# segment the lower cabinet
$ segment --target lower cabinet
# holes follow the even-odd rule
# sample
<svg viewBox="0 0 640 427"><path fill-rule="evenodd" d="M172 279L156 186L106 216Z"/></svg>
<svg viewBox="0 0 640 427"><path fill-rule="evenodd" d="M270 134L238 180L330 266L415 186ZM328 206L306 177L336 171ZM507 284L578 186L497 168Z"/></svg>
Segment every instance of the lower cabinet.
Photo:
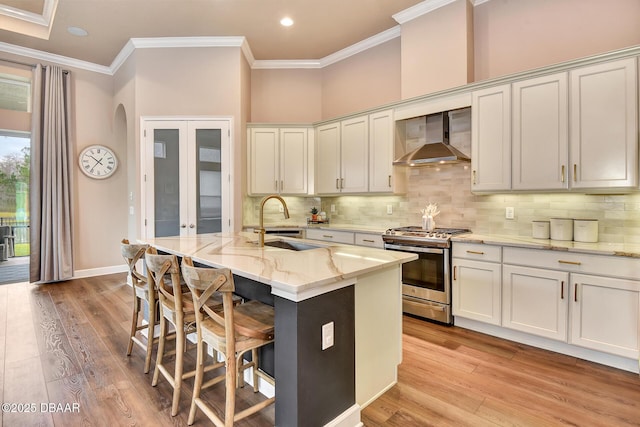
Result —
<svg viewBox="0 0 640 427"><path fill-rule="evenodd" d="M452 265L453 270L452 279L452 311L453 315L496 325L501 325L501 270L500 247L474 244L454 243Z"/></svg>
<svg viewBox="0 0 640 427"><path fill-rule="evenodd" d="M565 272L518 266L504 265L503 273L502 326L512 329L562 341L567 341L568 319L568 304L569 296L567 290L569 274Z"/></svg>
<svg viewBox="0 0 640 427"><path fill-rule="evenodd" d="M571 330L569 343L588 348L631 358L639 358L640 282L636 281L579 274L571 274L571 293L570 308Z"/></svg>
<svg viewBox="0 0 640 427"><path fill-rule="evenodd" d="M306 230L305 238L309 239L333 242L337 243L354 244L354 233L346 231L340 231L325 229L310 229L312 228Z"/></svg>

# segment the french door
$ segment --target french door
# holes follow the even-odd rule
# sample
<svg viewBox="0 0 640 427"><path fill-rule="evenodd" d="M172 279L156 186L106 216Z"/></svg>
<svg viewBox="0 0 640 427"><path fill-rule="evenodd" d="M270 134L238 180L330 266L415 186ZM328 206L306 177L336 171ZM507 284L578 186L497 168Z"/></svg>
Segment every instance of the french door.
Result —
<svg viewBox="0 0 640 427"><path fill-rule="evenodd" d="M229 171L230 159L230 120L224 120L143 120L144 192L145 207L144 214L144 233L146 237L191 236L199 234L229 231L231 214Z"/></svg>

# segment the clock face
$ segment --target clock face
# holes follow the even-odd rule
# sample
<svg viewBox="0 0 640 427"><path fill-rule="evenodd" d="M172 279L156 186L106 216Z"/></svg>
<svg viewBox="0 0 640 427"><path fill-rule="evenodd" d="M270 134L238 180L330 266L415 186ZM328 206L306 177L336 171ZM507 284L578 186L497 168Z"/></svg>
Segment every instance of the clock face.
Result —
<svg viewBox="0 0 640 427"><path fill-rule="evenodd" d="M80 153L79 160L80 169L88 176L92 178L101 179L107 178L113 174L117 168L118 163L115 155L113 151L105 146L98 145L94 145L86 148Z"/></svg>

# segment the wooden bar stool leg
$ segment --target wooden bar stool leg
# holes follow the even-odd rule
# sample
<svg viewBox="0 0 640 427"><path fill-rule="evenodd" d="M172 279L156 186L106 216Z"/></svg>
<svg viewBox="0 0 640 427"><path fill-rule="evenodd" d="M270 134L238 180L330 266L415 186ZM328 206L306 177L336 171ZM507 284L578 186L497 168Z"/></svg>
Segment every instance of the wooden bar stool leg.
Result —
<svg viewBox="0 0 640 427"><path fill-rule="evenodd" d="M149 372L151 362L155 329L156 308L155 304L149 303L149 311L147 343L144 372L145 374Z"/></svg>
<svg viewBox="0 0 640 427"><path fill-rule="evenodd" d="M253 370L252 368L253 376L253 386L254 392L258 392L258 376L257 372L259 364L258 357L258 350L253 348L252 352Z"/></svg>
<svg viewBox="0 0 640 427"><path fill-rule="evenodd" d="M176 355L175 359L174 382L174 387L173 396L171 416L175 416L177 414L179 405L179 400L182 382L183 370L183 361L185 346L185 338L178 335L176 337Z"/></svg>
<svg viewBox="0 0 640 427"><path fill-rule="evenodd" d="M191 425L194 423L196 411L196 400L200 398L201 391L204 373L204 364L206 348L201 339L198 339L197 346L198 346L196 372L194 382L194 388L192 397L190 410L187 424Z"/></svg>
<svg viewBox="0 0 640 427"><path fill-rule="evenodd" d="M135 294L135 289L134 291L134 302L133 307L132 322L129 341L127 351L127 357L131 355L134 342L132 338L134 337L137 331L138 323L138 315L140 307L140 300Z"/></svg>
<svg viewBox="0 0 640 427"><path fill-rule="evenodd" d="M163 315L161 316L160 323L160 333L157 353L156 362L154 373L152 381L152 386L156 387L158 380L160 371L160 367L162 363L164 352L165 342L166 338L167 322Z"/></svg>
<svg viewBox="0 0 640 427"><path fill-rule="evenodd" d="M225 416L225 427L232 427L234 422L235 408L235 403L237 370L236 357L232 354L227 356L226 371Z"/></svg>

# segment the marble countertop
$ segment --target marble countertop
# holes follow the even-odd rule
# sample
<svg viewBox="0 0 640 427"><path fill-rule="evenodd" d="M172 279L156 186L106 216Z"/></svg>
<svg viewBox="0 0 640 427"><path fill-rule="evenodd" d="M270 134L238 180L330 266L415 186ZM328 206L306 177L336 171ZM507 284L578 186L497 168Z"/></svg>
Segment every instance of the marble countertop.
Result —
<svg viewBox="0 0 640 427"><path fill-rule="evenodd" d="M297 243L306 243L317 247L309 250L297 251L267 246L262 248L257 245L257 234L246 232L222 233L200 235L192 237L165 237L142 239L141 241L166 252L189 256L195 261L217 268L225 267L231 269L234 274L272 286L272 293L294 301L299 301L355 283L358 276L374 271L417 259L415 254L373 248L267 235L264 242L282 240Z"/></svg>
<svg viewBox="0 0 640 427"><path fill-rule="evenodd" d="M591 243L587 243L571 241L564 241L545 239L536 239L531 237L521 236L489 235L470 233L452 237L452 242L480 243L497 245L562 251L591 254L620 256L640 258L640 244L616 243L603 242Z"/></svg>
<svg viewBox="0 0 640 427"><path fill-rule="evenodd" d="M279 224L265 225L265 230L278 230L297 229L295 228L304 229L313 228L357 232L373 234L383 234L389 227L364 225L334 223L312 224L308 224L304 223L300 224L293 223L289 224L277 223ZM248 229L258 228L260 226L248 224L250 225L244 225L243 228Z"/></svg>

